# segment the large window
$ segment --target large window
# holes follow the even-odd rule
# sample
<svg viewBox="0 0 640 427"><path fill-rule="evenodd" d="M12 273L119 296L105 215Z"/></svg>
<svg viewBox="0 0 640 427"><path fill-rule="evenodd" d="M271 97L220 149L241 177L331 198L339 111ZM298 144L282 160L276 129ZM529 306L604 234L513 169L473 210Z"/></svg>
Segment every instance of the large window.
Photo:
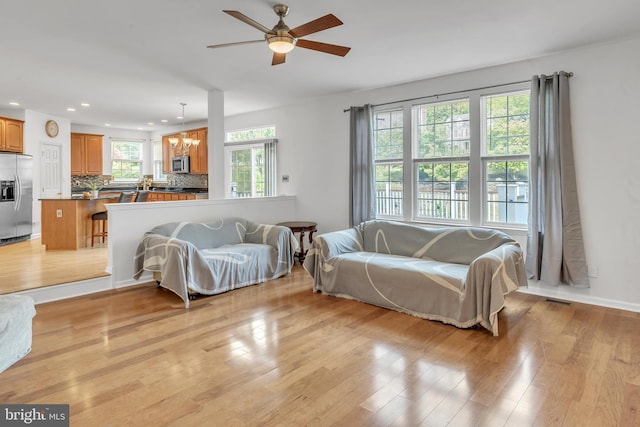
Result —
<svg viewBox="0 0 640 427"><path fill-rule="evenodd" d="M245 197L262 197L275 195L276 153L277 138L275 140L275 126L259 127L228 132L225 144L225 191L226 197L236 198Z"/></svg>
<svg viewBox="0 0 640 427"><path fill-rule="evenodd" d="M118 141L113 140L111 144L112 174L115 181L137 181L142 178L143 150L143 146L142 142Z"/></svg>
<svg viewBox="0 0 640 427"><path fill-rule="evenodd" d="M529 128L529 91L525 92L487 96L482 99L484 163L485 193L485 217L487 222L518 224L526 224L528 216L528 201L529 151L530 147Z"/></svg>
<svg viewBox="0 0 640 427"><path fill-rule="evenodd" d="M416 202L415 217L461 220L469 220L468 209L470 138L469 99L462 99L449 102L417 105L413 107L412 116L414 165L416 180Z"/></svg>
<svg viewBox="0 0 640 427"><path fill-rule="evenodd" d="M376 187L376 217L438 223L456 223L472 225L506 225L521 227L526 225L528 205L529 125L529 92L521 85L511 85L495 89L490 92L470 91L443 99L416 101L375 108L373 120L374 160Z"/></svg>
<svg viewBox="0 0 640 427"><path fill-rule="evenodd" d="M395 109L393 110L377 112L374 116L375 162L376 195L377 211L379 215L390 216L403 216L403 119L402 110Z"/></svg>

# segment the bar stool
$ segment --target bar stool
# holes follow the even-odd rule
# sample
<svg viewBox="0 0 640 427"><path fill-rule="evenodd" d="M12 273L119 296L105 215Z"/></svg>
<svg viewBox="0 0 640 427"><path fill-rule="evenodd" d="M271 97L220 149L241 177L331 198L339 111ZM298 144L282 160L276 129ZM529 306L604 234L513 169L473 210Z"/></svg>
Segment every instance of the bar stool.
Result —
<svg viewBox="0 0 640 427"><path fill-rule="evenodd" d="M103 244L108 234L107 228L108 220L108 212L106 211L95 212L91 217L92 221L92 225L91 246L94 247L94 241L95 237L100 237ZM135 193L127 192L129 193L122 192L119 197L117 203L123 203L132 202L134 197ZM96 233L96 225L98 225L98 230Z"/></svg>

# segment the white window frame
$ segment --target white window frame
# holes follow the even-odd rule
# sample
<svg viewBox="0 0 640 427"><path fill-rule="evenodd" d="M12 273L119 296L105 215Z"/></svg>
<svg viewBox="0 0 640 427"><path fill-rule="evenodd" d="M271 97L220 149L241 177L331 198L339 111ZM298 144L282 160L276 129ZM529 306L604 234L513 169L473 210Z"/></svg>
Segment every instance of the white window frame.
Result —
<svg viewBox="0 0 640 427"><path fill-rule="evenodd" d="M385 215L383 218L395 220L403 220L407 212L406 193L406 188L407 168L405 163L407 134L406 129L407 124L406 121L406 117L403 110L403 157L399 158L392 158L379 160L373 159L374 175L375 177L375 168L378 166L388 166L399 165L403 167L403 203L401 208L403 215ZM402 110L402 105L397 104L393 104L376 110L373 115L373 119L375 120L375 113L381 113L392 112ZM374 123L374 130L376 127Z"/></svg>
<svg viewBox="0 0 640 427"><path fill-rule="evenodd" d="M484 116L481 108L483 96L527 92L531 89L528 82L502 85L495 87L459 92L448 95L443 95L387 104L375 107L373 112L374 120L376 113L398 109L403 109L403 156L402 160L403 170L403 216L378 215L379 218L438 225L450 225L483 226L503 229L526 230L527 225L486 221L485 172L486 162L497 159L506 161L529 160L529 155L488 156L484 155ZM413 158L414 150L414 142L413 110L416 105L449 102L469 98L470 141L469 164L469 188L468 203L469 213L468 220L458 220L450 219L417 217L417 211L417 165L420 161ZM448 163L463 160L465 156L439 159ZM373 167L390 161L378 161L374 160ZM429 158L430 162L437 160Z"/></svg>
<svg viewBox="0 0 640 427"><path fill-rule="evenodd" d="M234 196L232 190L232 179L231 158L233 151L240 151L251 150L251 161L252 177L255 176L255 150L260 149L264 149L264 143L253 143L249 144L245 143L236 143L232 144L225 144L225 198L238 198ZM256 180L252 179L251 184L251 197L266 197L257 195Z"/></svg>
<svg viewBox="0 0 640 427"><path fill-rule="evenodd" d="M254 150L258 148L263 148L265 152L265 169L264 173L265 183L265 192L264 196L257 195L256 182L252 179L251 186L251 197L269 197L277 194L276 186L277 186L277 144L275 144L275 148L270 152L273 158L269 163L267 160L268 152L267 148L268 144L277 143L276 132L277 130L275 125L268 125L227 131L226 135L224 164L225 172L225 198L236 198L232 192L232 184L231 153L234 151L252 149L252 171L255 165L254 158L255 154ZM234 134L240 134L245 133L249 133L253 132L260 139L240 140L236 139ZM271 169L267 170L267 162L271 165ZM272 186L267 185L267 179ZM253 178L256 173L252 173Z"/></svg>
<svg viewBox="0 0 640 427"><path fill-rule="evenodd" d="M162 172L163 167L162 150L162 140L158 141L152 141L152 165L153 180L156 182L166 182L168 178L168 175ZM155 157L157 153L160 157Z"/></svg>
<svg viewBox="0 0 640 427"><path fill-rule="evenodd" d="M111 145L110 150L112 176L114 168L113 169L114 162L121 161L118 159L114 159L113 154L114 144L119 143L140 144L140 159L138 160L140 165L140 176L137 178L113 178L113 181L118 182L137 182L144 177L144 141L132 139L113 139L110 141ZM127 161L132 161L130 160L124 160Z"/></svg>

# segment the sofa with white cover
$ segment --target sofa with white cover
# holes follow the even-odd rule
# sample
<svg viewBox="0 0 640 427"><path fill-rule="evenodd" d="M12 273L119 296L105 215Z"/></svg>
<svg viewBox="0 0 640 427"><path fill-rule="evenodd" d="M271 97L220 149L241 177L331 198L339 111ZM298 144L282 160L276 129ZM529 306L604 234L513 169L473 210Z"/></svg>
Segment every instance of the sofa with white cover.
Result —
<svg viewBox="0 0 640 427"><path fill-rule="evenodd" d="M358 300L423 318L442 322L464 328L480 325L498 336L498 312L505 306L505 295L527 284L522 251L518 243L505 233L491 229L468 227L453 227L431 228L399 222L372 220L349 229L316 236L304 262L304 267L313 278L315 292Z"/></svg>

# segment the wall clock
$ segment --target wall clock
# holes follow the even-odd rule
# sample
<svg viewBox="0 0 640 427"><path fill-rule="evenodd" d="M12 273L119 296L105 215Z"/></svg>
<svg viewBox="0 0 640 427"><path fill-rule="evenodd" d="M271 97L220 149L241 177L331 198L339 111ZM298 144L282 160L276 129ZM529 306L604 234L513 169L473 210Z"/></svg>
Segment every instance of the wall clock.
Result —
<svg viewBox="0 0 640 427"><path fill-rule="evenodd" d="M59 127L56 121L52 120L48 120L45 125L45 130L48 136L53 138L57 136L59 131Z"/></svg>

